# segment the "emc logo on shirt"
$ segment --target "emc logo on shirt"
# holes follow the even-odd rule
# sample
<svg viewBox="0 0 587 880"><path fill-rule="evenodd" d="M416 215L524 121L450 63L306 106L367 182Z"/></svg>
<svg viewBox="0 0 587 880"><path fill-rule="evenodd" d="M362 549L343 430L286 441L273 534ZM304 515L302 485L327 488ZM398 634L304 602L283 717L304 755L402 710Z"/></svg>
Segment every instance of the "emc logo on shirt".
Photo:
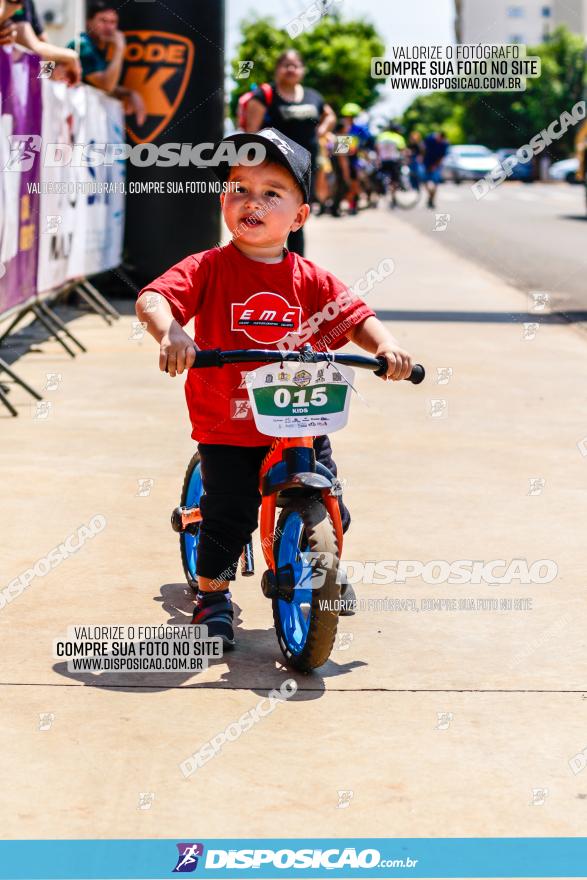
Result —
<svg viewBox="0 0 587 880"><path fill-rule="evenodd" d="M258 343L271 344L278 342L291 332L295 332L300 328L301 312L301 306L291 306L284 297L276 293L264 291L253 294L243 303L232 303L231 308L231 330L236 331L242 331L251 340Z"/></svg>

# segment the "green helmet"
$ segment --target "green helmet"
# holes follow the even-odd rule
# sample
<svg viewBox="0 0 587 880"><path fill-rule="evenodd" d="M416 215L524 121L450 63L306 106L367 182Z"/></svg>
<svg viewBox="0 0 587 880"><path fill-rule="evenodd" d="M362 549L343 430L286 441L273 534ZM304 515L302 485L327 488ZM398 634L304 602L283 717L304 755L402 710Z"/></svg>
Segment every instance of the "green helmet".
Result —
<svg viewBox="0 0 587 880"><path fill-rule="evenodd" d="M351 102L346 102L343 106L339 114L343 117L355 117L361 113L361 109L359 105L355 103Z"/></svg>

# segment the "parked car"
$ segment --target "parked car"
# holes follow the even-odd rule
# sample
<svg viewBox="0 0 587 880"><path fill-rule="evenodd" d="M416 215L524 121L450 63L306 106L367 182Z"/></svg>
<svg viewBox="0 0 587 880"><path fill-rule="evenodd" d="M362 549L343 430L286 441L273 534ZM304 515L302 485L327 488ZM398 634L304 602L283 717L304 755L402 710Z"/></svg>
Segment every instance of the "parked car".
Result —
<svg viewBox="0 0 587 880"><path fill-rule="evenodd" d="M560 181L565 181L569 183L579 183L576 177L576 173L579 167L579 160L576 156L568 159L559 161L552 164L549 169L549 179Z"/></svg>
<svg viewBox="0 0 587 880"><path fill-rule="evenodd" d="M510 175L509 173L506 179L513 180L518 180L526 182L531 182L534 176L532 159L524 163L519 160L516 164L512 166ZM499 148L496 152L499 162L503 164L506 159L516 153L516 148Z"/></svg>
<svg viewBox="0 0 587 880"><path fill-rule="evenodd" d="M450 148L443 162L442 169L444 180L452 180L456 183L466 180L477 180L483 177L493 169L498 163L498 155L482 145L455 145Z"/></svg>

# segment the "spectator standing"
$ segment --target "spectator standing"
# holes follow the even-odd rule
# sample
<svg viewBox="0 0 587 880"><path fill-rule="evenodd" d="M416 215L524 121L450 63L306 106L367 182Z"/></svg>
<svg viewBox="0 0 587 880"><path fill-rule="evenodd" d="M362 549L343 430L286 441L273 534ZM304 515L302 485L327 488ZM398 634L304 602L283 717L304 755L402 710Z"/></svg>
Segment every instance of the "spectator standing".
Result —
<svg viewBox="0 0 587 880"><path fill-rule="evenodd" d="M54 62L56 66L54 73L56 79L65 79L69 85L77 85L81 79L81 69L78 55L75 51L48 43L43 27L36 10L33 0L23 0L17 3L12 0L5 0L4 4L10 15L11 32L8 40L3 38L0 32L0 42L6 43L15 42L37 55L44 61Z"/></svg>
<svg viewBox="0 0 587 880"><path fill-rule="evenodd" d="M9 0L0 0L0 46L14 44L16 37L16 28L12 19L12 15L22 6L21 0L9 2Z"/></svg>

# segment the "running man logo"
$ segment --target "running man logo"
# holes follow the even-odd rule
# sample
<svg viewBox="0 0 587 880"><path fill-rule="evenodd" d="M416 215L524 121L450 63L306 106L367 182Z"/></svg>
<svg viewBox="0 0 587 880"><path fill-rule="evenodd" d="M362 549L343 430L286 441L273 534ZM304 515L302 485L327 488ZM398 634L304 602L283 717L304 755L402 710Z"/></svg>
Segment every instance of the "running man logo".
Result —
<svg viewBox="0 0 587 880"><path fill-rule="evenodd" d="M177 873L193 872L197 867L199 857L203 856L204 848L202 843L177 843L178 855L177 863L172 872Z"/></svg>
<svg viewBox="0 0 587 880"><path fill-rule="evenodd" d="M125 66L122 85L140 93L146 105L147 121L139 129L135 122L127 125L130 138L136 143L152 142L174 117L183 98L193 67L195 50L192 41L186 37L159 31L125 31L126 41Z"/></svg>

